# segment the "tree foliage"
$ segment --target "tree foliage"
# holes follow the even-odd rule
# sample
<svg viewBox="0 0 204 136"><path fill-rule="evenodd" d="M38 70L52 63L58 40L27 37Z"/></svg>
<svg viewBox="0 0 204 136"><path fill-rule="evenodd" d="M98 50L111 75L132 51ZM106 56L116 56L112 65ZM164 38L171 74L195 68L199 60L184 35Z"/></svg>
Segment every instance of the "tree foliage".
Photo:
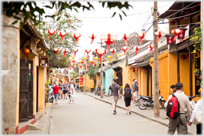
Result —
<svg viewBox="0 0 204 136"><path fill-rule="evenodd" d="M6 16L11 17L15 17L16 20L12 23L14 24L18 22L16 21L21 21L21 28L25 22L29 19L36 25L37 25L41 22L38 17L39 15L41 16L45 14L45 10L39 6L37 4L35 1L20 2L10 1L4 1L3 4L3 12ZM50 14L52 15L47 15L46 17L56 18L60 18L60 13L64 11L65 10L75 10L77 13L79 8L82 8L83 12L86 8L86 10L90 10L93 9L94 11L94 7L90 2L86 2L86 3L86 5L85 5L81 3L85 3L85 2L73 1L50 1L49 4L44 4L44 7L50 9L52 9L56 7L59 7L58 13ZM113 8L118 7L118 8L122 13L122 14L126 16L125 12L121 9L124 8L129 9L129 7L132 7L127 1L122 4L124 2L120 2L112 1L114 2L108 1L99 1L103 8L107 5L107 8ZM114 12L112 16L113 17L117 14L119 15L121 20L122 20L122 16L121 13L115 12ZM19 17L16 16L20 13L23 19L23 20ZM29 13L28 11L29 8Z"/></svg>

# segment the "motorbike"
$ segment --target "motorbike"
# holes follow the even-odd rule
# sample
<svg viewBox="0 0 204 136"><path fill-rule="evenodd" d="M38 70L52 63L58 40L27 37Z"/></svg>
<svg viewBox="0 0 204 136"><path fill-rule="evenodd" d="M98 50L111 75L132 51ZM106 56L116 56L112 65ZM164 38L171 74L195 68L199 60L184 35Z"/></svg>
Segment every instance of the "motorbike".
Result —
<svg viewBox="0 0 204 136"><path fill-rule="evenodd" d="M153 102L152 97L148 96L140 96L138 103L138 107L142 110L144 110L148 107L152 107L153 109L154 105L154 100ZM162 108L164 108L164 103L167 101L162 98L164 97L160 95L159 98L159 102Z"/></svg>
<svg viewBox="0 0 204 136"><path fill-rule="evenodd" d="M53 92L49 99L49 102L52 103L54 102L54 95Z"/></svg>
<svg viewBox="0 0 204 136"><path fill-rule="evenodd" d="M95 95L101 96L100 95L101 90L99 86L95 89Z"/></svg>

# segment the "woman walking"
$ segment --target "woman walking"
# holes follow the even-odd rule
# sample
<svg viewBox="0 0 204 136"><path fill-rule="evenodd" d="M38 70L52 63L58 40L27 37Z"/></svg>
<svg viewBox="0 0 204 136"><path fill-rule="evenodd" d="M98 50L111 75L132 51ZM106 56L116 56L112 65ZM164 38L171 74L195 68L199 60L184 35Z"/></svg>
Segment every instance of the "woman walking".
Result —
<svg viewBox="0 0 204 136"><path fill-rule="evenodd" d="M130 90L130 85L127 83L126 83L123 93L125 103L126 109L126 114L131 114L130 110L131 108L130 104L131 106L130 102L131 104L131 99L133 95L133 93L131 89Z"/></svg>
<svg viewBox="0 0 204 136"><path fill-rule="evenodd" d="M55 104L58 104L57 101L58 100L59 88L55 82L54 88L53 86L53 91L55 100Z"/></svg>
<svg viewBox="0 0 204 136"><path fill-rule="evenodd" d="M73 81L72 80L70 87L70 98L69 105L71 102L71 100L74 104L75 93L75 89Z"/></svg>

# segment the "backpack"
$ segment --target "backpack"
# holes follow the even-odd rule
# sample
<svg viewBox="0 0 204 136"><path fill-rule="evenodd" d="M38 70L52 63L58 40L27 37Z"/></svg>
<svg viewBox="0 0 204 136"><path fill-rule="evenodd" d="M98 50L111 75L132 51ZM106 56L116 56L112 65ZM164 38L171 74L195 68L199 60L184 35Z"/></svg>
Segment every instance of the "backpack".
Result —
<svg viewBox="0 0 204 136"><path fill-rule="evenodd" d="M166 115L171 118L173 119L177 119L175 118L179 117L180 113L180 107L177 97L173 94L172 93L172 98L170 98L167 104L167 110Z"/></svg>
<svg viewBox="0 0 204 136"><path fill-rule="evenodd" d="M126 89L124 96L126 98L131 98L132 94L131 96L131 92L130 89Z"/></svg>

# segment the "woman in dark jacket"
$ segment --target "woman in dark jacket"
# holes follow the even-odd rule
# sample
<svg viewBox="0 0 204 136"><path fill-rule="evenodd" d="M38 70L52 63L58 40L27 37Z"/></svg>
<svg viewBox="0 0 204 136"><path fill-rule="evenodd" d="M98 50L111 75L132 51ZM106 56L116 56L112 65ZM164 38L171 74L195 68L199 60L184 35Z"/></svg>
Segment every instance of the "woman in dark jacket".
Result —
<svg viewBox="0 0 204 136"><path fill-rule="evenodd" d="M130 85L127 83L126 83L123 93L125 103L126 109L126 114L131 114L130 110L131 108L130 104L131 106L131 99L133 95L133 93L131 89L130 90Z"/></svg>

